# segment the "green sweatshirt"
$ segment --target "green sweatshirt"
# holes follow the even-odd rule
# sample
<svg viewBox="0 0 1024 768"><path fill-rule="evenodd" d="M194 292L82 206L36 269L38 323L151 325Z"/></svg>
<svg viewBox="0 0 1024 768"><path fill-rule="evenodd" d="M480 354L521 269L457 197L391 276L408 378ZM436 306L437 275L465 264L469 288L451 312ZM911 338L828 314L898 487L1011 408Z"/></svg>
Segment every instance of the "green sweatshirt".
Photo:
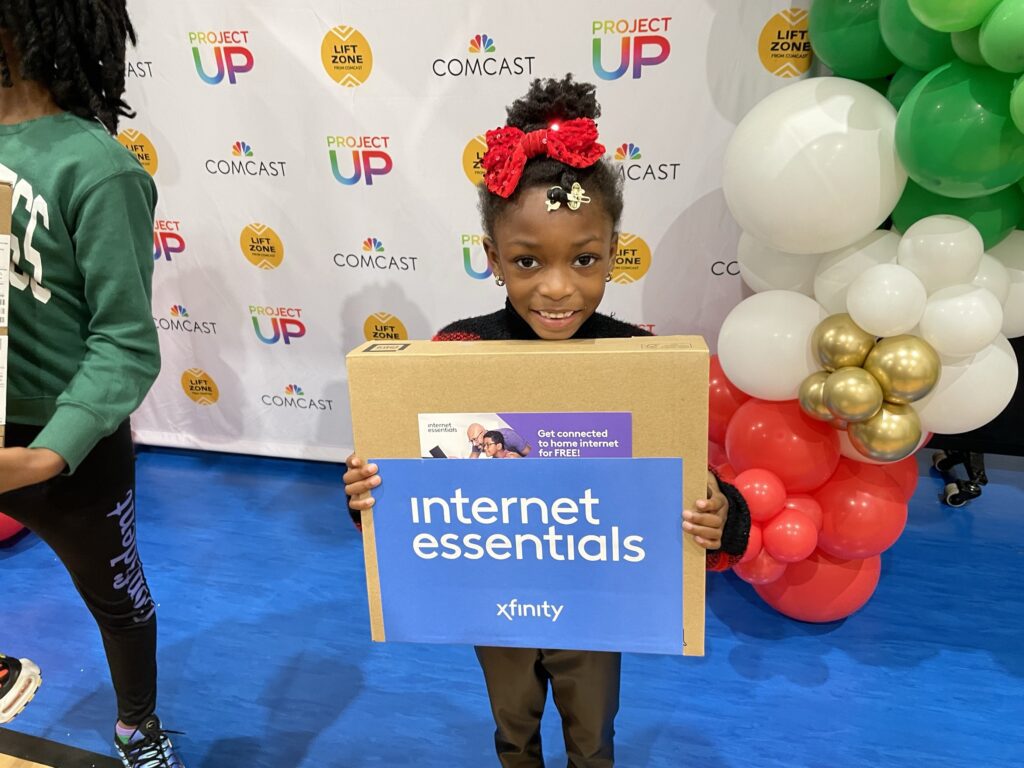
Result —
<svg viewBox="0 0 1024 768"><path fill-rule="evenodd" d="M160 364L158 339L151 312L155 184L133 156L104 130L99 122L83 120L67 113L0 127L0 180L14 184L10 300L7 422L44 426L31 447L51 449L61 455L72 473L102 437L109 435L138 407L158 373Z"/></svg>

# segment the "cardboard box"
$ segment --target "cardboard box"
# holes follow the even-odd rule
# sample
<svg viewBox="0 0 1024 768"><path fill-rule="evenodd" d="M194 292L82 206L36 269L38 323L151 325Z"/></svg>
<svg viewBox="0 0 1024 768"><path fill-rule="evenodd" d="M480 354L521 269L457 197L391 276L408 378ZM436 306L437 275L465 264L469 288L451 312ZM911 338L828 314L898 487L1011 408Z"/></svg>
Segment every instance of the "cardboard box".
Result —
<svg viewBox="0 0 1024 768"><path fill-rule="evenodd" d="M12 186L6 183L0 183L0 448L4 445L6 419L8 338L9 291L10 243L12 235L11 219L13 195Z"/></svg>
<svg viewBox="0 0 1024 768"><path fill-rule="evenodd" d="M706 496L709 352L702 337L670 336L564 341L515 341L366 343L347 356L355 451L362 458L422 458L420 419L422 414L519 412L532 413L631 412L633 458L680 457L684 459L683 499L688 507ZM685 655L703 655L705 614L705 551L686 535L683 550L683 634ZM385 640L373 512L362 513L365 560L373 639ZM481 371L505 371L505 375L482 376Z"/></svg>

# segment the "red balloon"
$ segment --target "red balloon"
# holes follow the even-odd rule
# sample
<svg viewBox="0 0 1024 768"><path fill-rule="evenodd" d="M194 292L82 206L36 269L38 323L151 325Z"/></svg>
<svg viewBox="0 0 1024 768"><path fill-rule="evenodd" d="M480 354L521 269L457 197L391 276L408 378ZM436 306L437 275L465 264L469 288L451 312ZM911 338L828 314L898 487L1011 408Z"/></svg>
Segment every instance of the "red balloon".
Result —
<svg viewBox="0 0 1024 768"><path fill-rule="evenodd" d="M816 548L818 536L818 530L813 520L795 509L785 509L764 526L763 535L763 546L772 557L780 562L791 563L802 561L810 555Z"/></svg>
<svg viewBox="0 0 1024 768"><path fill-rule="evenodd" d="M19 533L23 530L23 526L11 518L1 513L0 514L0 542L6 541Z"/></svg>
<svg viewBox="0 0 1024 768"><path fill-rule="evenodd" d="M708 446L708 463L714 470L720 466L728 463L728 459L723 446L717 443L709 441Z"/></svg>
<svg viewBox="0 0 1024 768"><path fill-rule="evenodd" d="M820 505L812 496L803 494L793 494L788 497L784 505L784 509L792 509L802 513L812 520L815 524L816 530L820 531L823 524L823 513Z"/></svg>
<svg viewBox="0 0 1024 768"><path fill-rule="evenodd" d="M916 455L911 455L899 461L879 464L866 463L852 460L843 457L840 462L840 466L845 466L867 487L871 487L875 492L884 494L895 493L899 499L906 502L912 497L918 481L918 468Z"/></svg>
<svg viewBox="0 0 1024 768"><path fill-rule="evenodd" d="M879 556L858 560L846 560L833 557L819 550L801 562L788 565L779 579L767 584L755 584L755 590L769 605L788 617L807 622L829 622L847 617L863 607L873 594L879 581L881 560Z"/></svg>
<svg viewBox="0 0 1024 768"><path fill-rule="evenodd" d="M833 473L840 457L839 440L836 430L826 423L813 420L803 414L797 401L773 402L752 399L740 406L729 422L725 443L730 462L741 471L757 467L776 473L790 493L803 493L821 486Z"/></svg>
<svg viewBox="0 0 1024 768"><path fill-rule="evenodd" d="M722 368L717 354L710 357L709 388L709 436L711 441L721 444L725 442L727 426L737 409L751 397L745 393L729 381Z"/></svg>
<svg viewBox="0 0 1024 768"><path fill-rule="evenodd" d="M867 481L860 467L872 466L850 461L842 463L829 481L813 495L823 509L823 526L819 536L818 546L822 551L839 558L865 558L880 554L894 544L906 526L907 505L903 498L904 489L886 475L881 475L883 482L873 483Z"/></svg>
<svg viewBox="0 0 1024 768"><path fill-rule="evenodd" d="M734 485L741 493L747 503L752 520L762 523L769 520L782 510L786 499L786 490L778 476L769 471L762 469L749 469L738 474L735 479Z"/></svg>
<svg viewBox="0 0 1024 768"><path fill-rule="evenodd" d="M750 528L747 547L739 563L744 563L748 562L756 558L760 553L762 549L762 532L761 527L752 522Z"/></svg>
<svg viewBox="0 0 1024 768"><path fill-rule="evenodd" d="M735 468L729 463L727 463L714 468L719 478L719 479L731 484L735 484L735 481L738 474Z"/></svg>
<svg viewBox="0 0 1024 768"><path fill-rule="evenodd" d="M763 548L758 555L751 561L734 565L733 569L741 579L755 585L765 585L773 582L782 577L788 566L772 558Z"/></svg>

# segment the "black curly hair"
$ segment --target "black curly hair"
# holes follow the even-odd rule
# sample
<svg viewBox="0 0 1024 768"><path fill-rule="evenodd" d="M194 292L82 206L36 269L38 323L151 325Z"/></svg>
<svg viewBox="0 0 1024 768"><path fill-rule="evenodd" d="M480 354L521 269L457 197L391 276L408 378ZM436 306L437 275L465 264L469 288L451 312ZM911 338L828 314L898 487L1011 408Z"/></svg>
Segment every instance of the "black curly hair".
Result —
<svg viewBox="0 0 1024 768"><path fill-rule="evenodd" d="M612 221L614 230L618 231L623 208L622 180L607 160L602 159L588 168L578 169L542 155L530 159L527 163L520 181L514 193L507 199L493 193L483 183L479 187L479 207L484 231L487 236L493 236L494 223L509 207L514 206L523 190L539 186L547 187L558 186L568 190L577 181L595 202L604 207ZM596 87L592 84L575 81L570 73L562 79L535 79L525 96L518 99L507 108L507 125L528 132L545 128L552 122L581 118L597 119L602 112L596 98Z"/></svg>
<svg viewBox="0 0 1024 768"><path fill-rule="evenodd" d="M135 32L128 15L125 0L0 0L0 27L13 38L16 57L20 59L21 77L39 82L47 88L60 108L86 119L97 118L112 133L116 133L119 117L135 117L122 97L125 89L125 57L127 41L136 42ZM0 43L0 84L11 88L12 82L8 54Z"/></svg>

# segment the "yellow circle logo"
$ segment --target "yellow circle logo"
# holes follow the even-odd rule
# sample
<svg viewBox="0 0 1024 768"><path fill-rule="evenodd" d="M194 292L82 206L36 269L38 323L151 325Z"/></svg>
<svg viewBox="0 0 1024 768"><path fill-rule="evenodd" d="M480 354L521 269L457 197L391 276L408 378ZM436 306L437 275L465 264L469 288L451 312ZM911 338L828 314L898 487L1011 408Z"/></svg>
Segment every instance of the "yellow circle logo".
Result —
<svg viewBox="0 0 1024 768"><path fill-rule="evenodd" d="M219 390L211 376L199 368L192 368L185 371L181 378L181 386L190 399L200 405L211 405L217 402L219 398Z"/></svg>
<svg viewBox="0 0 1024 768"><path fill-rule="evenodd" d="M408 332L400 319L388 313L381 312L372 314L364 323L364 334L367 341L386 340L408 340Z"/></svg>
<svg viewBox="0 0 1024 768"><path fill-rule="evenodd" d="M144 169L152 176L158 171L158 157L155 147L150 139L142 132L132 129L125 129L117 135L118 141L127 149L134 154Z"/></svg>
<svg viewBox="0 0 1024 768"><path fill-rule="evenodd" d="M775 76L784 78L799 77L808 71L812 62L812 50L808 31L809 23L809 14L807 10L796 8L791 8L782 11L771 18L762 30L758 44L760 59L764 67Z"/></svg>
<svg viewBox="0 0 1024 768"><path fill-rule="evenodd" d="M464 171L467 177L474 185L478 185L483 182L484 174L484 170L482 164L482 159L487 147L485 135L478 135L469 141L464 150L462 159Z"/></svg>
<svg viewBox="0 0 1024 768"><path fill-rule="evenodd" d="M240 236L240 246L243 254L253 265L265 270L275 269L281 265L285 254L282 240L273 229L266 225L254 222L243 229Z"/></svg>
<svg viewBox="0 0 1024 768"><path fill-rule="evenodd" d="M337 26L329 31L322 40L321 53L322 61L325 71L339 84L348 87L356 87L364 83L370 76L373 64L372 50L366 38L355 28L346 26Z"/></svg>
<svg viewBox="0 0 1024 768"><path fill-rule="evenodd" d="M620 232L615 259L615 264L612 274L612 281L623 285L635 283L644 277L652 264L652 256L650 248L640 236Z"/></svg>

